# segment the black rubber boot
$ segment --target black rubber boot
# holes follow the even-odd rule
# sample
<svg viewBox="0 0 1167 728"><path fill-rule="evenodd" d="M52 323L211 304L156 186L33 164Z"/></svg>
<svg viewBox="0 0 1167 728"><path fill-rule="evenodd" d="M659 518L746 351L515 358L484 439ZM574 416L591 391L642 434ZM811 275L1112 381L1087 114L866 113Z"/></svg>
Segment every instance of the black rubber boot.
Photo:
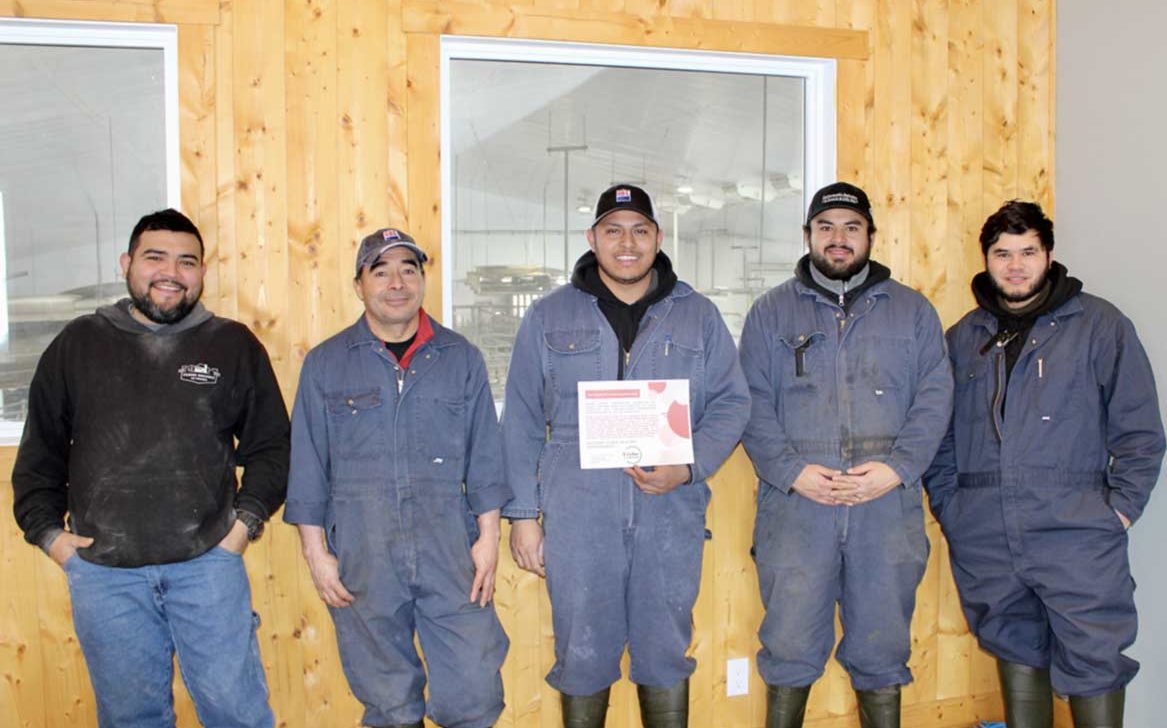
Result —
<svg viewBox="0 0 1167 728"><path fill-rule="evenodd" d="M860 728L900 728L900 718L901 692L899 684L887 687L870 690L860 690L856 691L859 706Z"/></svg>
<svg viewBox="0 0 1167 728"><path fill-rule="evenodd" d="M561 693L561 702L564 728L604 728L609 702L610 687L591 695L581 696L574 696Z"/></svg>
<svg viewBox="0 0 1167 728"><path fill-rule="evenodd" d="M685 679L670 687L664 688L637 685L637 691L643 728L688 728L689 680Z"/></svg>
<svg viewBox="0 0 1167 728"><path fill-rule="evenodd" d="M1123 722L1125 695L1125 689L1119 689L1104 694L1093 696L1070 696L1069 700L1075 728L1122 728Z"/></svg>
<svg viewBox="0 0 1167 728"><path fill-rule="evenodd" d="M1038 668L998 659L998 669L1005 708L1005 721L1009 728L1053 728L1053 693L1048 668Z"/></svg>
<svg viewBox="0 0 1167 728"><path fill-rule="evenodd" d="M801 728L804 721L806 706L811 686L797 687L776 686L767 684L767 693L766 728Z"/></svg>

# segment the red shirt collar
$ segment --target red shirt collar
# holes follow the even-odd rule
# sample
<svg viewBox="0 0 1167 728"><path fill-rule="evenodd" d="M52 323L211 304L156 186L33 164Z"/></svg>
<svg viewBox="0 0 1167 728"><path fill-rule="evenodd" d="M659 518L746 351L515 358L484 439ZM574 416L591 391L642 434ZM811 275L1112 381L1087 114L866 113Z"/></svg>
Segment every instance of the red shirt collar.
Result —
<svg viewBox="0 0 1167 728"><path fill-rule="evenodd" d="M432 325L427 314L425 313L424 308L419 308L419 321L418 328L412 343L400 359L398 363L403 367L408 367L414 354L423 344L432 339L434 334Z"/></svg>

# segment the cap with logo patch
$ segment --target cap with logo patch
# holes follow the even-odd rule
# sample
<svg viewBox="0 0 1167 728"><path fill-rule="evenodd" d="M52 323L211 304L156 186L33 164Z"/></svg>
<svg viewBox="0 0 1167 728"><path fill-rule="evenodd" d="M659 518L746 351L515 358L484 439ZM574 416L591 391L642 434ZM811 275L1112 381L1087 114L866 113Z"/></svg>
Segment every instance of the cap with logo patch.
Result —
<svg viewBox="0 0 1167 728"><path fill-rule="evenodd" d="M874 228L874 223L871 211L871 206L867 195L861 188L845 182L837 182L826 186L816 192L810 204L806 220L808 225L818 215L827 210L841 208L849 209L861 213Z"/></svg>
<svg viewBox="0 0 1167 728"><path fill-rule="evenodd" d="M397 247L406 247L416 254L419 264L425 264L428 260L428 256L425 252L408 233L396 228L383 228L372 233L365 237L360 244L356 258L355 272L358 277L363 268L375 262L386 252Z"/></svg>
<svg viewBox="0 0 1167 728"><path fill-rule="evenodd" d="M658 223L655 217L653 203L647 192L636 186L624 183L615 185L606 190L599 196L595 208L595 215L592 225L593 227L608 215L619 210L632 210L644 216L659 227Z"/></svg>

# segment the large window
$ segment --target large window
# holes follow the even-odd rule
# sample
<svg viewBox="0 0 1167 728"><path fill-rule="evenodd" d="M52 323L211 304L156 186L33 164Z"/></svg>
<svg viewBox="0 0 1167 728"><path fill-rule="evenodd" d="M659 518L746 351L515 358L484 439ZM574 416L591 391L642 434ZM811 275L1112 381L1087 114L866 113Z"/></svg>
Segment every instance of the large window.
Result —
<svg viewBox="0 0 1167 728"><path fill-rule="evenodd" d="M176 30L171 26L0 20L0 169L0 263L4 285L0 287L0 441L11 443L18 440L26 410L27 387L41 352L68 321L126 294L118 263L133 225L143 213L179 203Z"/></svg>
<svg viewBox="0 0 1167 728"><path fill-rule="evenodd" d="M519 321L532 301L570 278L573 263L587 250L585 234L597 195L616 181L643 185L654 197L665 236L664 248L679 276L715 301L736 337L750 304L761 293L790 276L803 248L801 226L808 193L834 176L834 62L829 60L483 39L443 38L443 149L445 318L484 350L494 390L500 392Z"/></svg>

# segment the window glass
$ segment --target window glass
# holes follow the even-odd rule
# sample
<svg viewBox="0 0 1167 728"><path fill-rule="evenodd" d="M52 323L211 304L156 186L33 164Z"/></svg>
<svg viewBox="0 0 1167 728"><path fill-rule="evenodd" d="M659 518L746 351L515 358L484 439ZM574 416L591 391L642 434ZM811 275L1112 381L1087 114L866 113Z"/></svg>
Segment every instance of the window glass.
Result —
<svg viewBox="0 0 1167 728"><path fill-rule="evenodd" d="M69 320L126 295L117 260L127 244L129 232L141 214L168 206L167 145L164 52L163 48L101 47L99 35L92 46L0 42L0 130L0 222L4 284L0 302L0 436L18 437L26 409L27 388L41 352Z"/></svg>
<svg viewBox="0 0 1167 728"><path fill-rule="evenodd" d="M483 349L496 393L501 391L517 326L530 302L569 279L576 260L587 250L585 231L592 223L592 208L599 193L615 182L629 182L643 187L653 196L665 238L662 249L671 259L679 277L715 301L736 338L752 300L790 275L803 250L801 228L807 175L807 79L801 76L541 62L454 58L448 64L448 103L447 296L453 326Z"/></svg>

